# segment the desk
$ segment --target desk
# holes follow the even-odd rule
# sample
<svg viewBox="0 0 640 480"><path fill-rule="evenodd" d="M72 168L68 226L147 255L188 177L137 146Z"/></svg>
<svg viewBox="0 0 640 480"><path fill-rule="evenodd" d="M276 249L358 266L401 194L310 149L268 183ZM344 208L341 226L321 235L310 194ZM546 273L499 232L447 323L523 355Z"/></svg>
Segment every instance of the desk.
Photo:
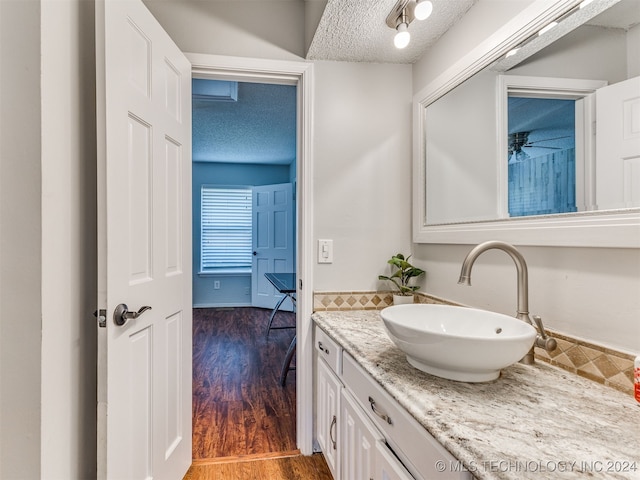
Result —
<svg viewBox="0 0 640 480"><path fill-rule="evenodd" d="M288 329L295 328L295 325L291 326L271 327L276 314L284 301L288 298L290 298L295 309L296 301L296 273L265 273L266 279L275 287L277 291L283 295L274 308L270 316L267 329L267 339L271 329Z"/></svg>
<svg viewBox="0 0 640 480"><path fill-rule="evenodd" d="M295 310L296 302L296 273L264 273L267 280L283 295L274 308L270 316L267 331L267 339L271 329L284 329L297 328L294 326L272 327L272 323L275 316L280 307L286 298L290 298ZM294 354L296 349L296 338L295 334L286 353L282 367L280 377L280 382L283 387L285 384L288 371L296 368L290 366Z"/></svg>

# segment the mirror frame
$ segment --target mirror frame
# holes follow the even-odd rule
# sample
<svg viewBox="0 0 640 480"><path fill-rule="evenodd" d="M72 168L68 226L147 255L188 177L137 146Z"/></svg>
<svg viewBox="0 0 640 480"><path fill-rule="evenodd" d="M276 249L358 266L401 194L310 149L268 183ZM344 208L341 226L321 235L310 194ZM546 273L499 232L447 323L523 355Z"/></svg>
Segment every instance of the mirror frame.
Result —
<svg viewBox="0 0 640 480"><path fill-rule="evenodd" d="M582 0L563 0L552 2L537 0L477 47L472 50L415 95L413 99L413 242L418 243L459 244L474 244L497 239L520 245L549 246L622 248L640 248L640 209L631 209L583 212L534 217L523 217L477 222L430 225L426 224L426 147L427 135L425 129L426 107L477 73L538 32L542 28L579 5Z"/></svg>

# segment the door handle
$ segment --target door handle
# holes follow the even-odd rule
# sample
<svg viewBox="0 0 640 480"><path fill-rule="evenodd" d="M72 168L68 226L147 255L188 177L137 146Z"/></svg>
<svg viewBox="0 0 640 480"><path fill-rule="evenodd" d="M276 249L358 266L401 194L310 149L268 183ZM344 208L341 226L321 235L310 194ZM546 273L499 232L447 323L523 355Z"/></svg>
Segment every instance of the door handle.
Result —
<svg viewBox="0 0 640 480"><path fill-rule="evenodd" d="M137 312L130 312L126 304L119 304L114 311L113 318L115 324L119 326L123 325L130 319L134 319L138 317L148 310L153 308L149 306L144 306L140 308Z"/></svg>
<svg viewBox="0 0 640 480"><path fill-rule="evenodd" d="M335 450L337 449L337 445L336 440L333 435L333 430L337 425L337 419L336 415L333 415L332 421L330 425L329 431L330 441L331 439L333 449Z"/></svg>
<svg viewBox="0 0 640 480"><path fill-rule="evenodd" d="M374 399L370 396L369 396L368 400L369 400L372 411L383 420L387 422L390 425L392 425L392 421L391 418L376 407L376 403Z"/></svg>

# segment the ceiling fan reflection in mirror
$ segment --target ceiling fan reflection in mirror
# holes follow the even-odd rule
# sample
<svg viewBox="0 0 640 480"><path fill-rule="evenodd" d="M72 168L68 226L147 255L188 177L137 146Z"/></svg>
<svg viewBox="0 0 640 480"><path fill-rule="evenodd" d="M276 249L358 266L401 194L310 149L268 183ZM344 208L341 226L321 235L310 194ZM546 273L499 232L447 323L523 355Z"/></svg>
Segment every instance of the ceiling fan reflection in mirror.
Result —
<svg viewBox="0 0 640 480"><path fill-rule="evenodd" d="M508 135L508 154L509 164L523 161L532 158L527 152L522 150L524 148L538 148L552 150L563 150L563 147L540 145L542 143L549 142L571 137L567 135L541 139L534 141L529 141L529 136L531 132L527 131L522 132L516 132Z"/></svg>

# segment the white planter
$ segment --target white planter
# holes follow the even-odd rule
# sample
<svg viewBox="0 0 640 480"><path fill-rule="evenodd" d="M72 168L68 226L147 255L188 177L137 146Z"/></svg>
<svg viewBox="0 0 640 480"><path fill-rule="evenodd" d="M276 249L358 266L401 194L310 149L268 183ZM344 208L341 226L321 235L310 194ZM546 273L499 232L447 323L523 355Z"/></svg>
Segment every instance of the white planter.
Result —
<svg viewBox="0 0 640 480"><path fill-rule="evenodd" d="M394 294L393 297L393 304L396 305L406 304L410 304L414 303L414 295L409 295L407 296Z"/></svg>

